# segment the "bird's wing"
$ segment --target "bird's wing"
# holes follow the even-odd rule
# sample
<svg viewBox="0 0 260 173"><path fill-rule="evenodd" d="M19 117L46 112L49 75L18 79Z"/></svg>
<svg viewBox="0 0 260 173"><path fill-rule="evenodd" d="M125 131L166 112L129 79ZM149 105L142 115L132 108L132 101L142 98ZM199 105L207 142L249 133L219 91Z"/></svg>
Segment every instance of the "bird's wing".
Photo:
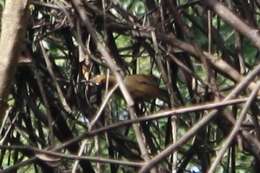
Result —
<svg viewBox="0 0 260 173"><path fill-rule="evenodd" d="M129 82L139 84L151 85L155 86L159 86L158 79L156 77L149 75L131 75L126 77L126 81Z"/></svg>

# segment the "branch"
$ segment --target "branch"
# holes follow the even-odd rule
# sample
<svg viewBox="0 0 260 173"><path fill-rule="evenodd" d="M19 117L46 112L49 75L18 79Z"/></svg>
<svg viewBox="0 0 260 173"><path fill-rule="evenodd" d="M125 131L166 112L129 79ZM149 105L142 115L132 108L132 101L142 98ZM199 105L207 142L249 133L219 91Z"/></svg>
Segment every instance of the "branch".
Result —
<svg viewBox="0 0 260 173"><path fill-rule="evenodd" d="M257 87L255 89L250 95L250 96L243 109L239 117L239 118L235 124L235 125L228 137L222 146L220 151L217 153L217 157L216 158L212 164L208 172L209 173L213 173L215 170L220 161L224 154L226 150L231 143L234 138L239 131L243 121L250 106L255 99L255 98L260 87L260 83L258 83Z"/></svg>
<svg viewBox="0 0 260 173"><path fill-rule="evenodd" d="M122 77L120 73L121 69L114 63L113 59L107 49L108 48L101 43L105 42L100 38L98 36L96 32L92 26L81 1L79 0L72 0L72 4L78 13L83 23L84 24L95 43L98 49L102 56L102 58L107 64L113 73L119 85L119 87L127 103L128 107L128 109L131 119L135 119L137 117L133 105L134 107L134 102L125 85ZM144 160L148 161L150 158L149 159L149 154L147 150L146 145L143 139L143 133L141 130L139 125L135 124L133 124L133 128L136 136L139 147L143 156Z"/></svg>
<svg viewBox="0 0 260 173"><path fill-rule="evenodd" d="M167 157L174 152L180 147L194 136L198 131L212 120L218 112L218 110L212 110L208 115L204 117L199 121L182 137L175 143L169 146L159 154L152 159L143 166L139 173L145 173L147 172L153 167L165 158ZM245 87L249 85L249 84L256 76L260 74L260 63L256 68L249 73L232 91L223 101L226 101L231 99L237 96Z"/></svg>
<svg viewBox="0 0 260 173"><path fill-rule="evenodd" d="M20 52L25 35L27 14L26 11L28 0L6 0L2 18L1 38L0 41L0 120L2 119L4 114L7 107L5 100L9 93L9 89L15 70L15 66L18 60L18 56Z"/></svg>
<svg viewBox="0 0 260 173"><path fill-rule="evenodd" d="M236 30L248 38L253 44L253 45L259 49L260 49L260 39L259 30L248 25L244 22L230 10L221 3L215 0L204 0L204 3L207 5L225 21L230 25Z"/></svg>

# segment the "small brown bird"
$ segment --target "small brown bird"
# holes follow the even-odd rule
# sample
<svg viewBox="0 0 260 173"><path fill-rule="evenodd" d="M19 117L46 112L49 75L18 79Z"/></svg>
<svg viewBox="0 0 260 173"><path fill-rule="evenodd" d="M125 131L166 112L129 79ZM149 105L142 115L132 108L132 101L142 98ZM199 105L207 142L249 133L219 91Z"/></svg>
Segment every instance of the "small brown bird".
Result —
<svg viewBox="0 0 260 173"><path fill-rule="evenodd" d="M137 74L133 75L129 75L124 78L125 85L134 100L139 101L148 101L152 99L158 98L166 102L168 102L168 96L167 92L163 89L159 88L159 83L157 78L153 76L149 75ZM106 76L104 75L98 75L93 78L90 81L101 87L105 87L106 83ZM112 88L116 83L117 82L114 76L109 76L108 81L109 79L109 88Z"/></svg>

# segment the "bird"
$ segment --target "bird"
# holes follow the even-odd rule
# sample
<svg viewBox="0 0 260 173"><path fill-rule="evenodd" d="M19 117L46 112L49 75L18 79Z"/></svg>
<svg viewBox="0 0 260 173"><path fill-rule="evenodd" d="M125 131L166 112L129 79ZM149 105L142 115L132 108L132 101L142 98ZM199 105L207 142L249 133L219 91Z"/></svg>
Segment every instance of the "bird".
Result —
<svg viewBox="0 0 260 173"><path fill-rule="evenodd" d="M129 75L125 76L124 80L123 80L126 87L132 97L135 101L149 101L153 99L159 98L161 100L167 103L169 99L167 91L163 89L159 88L159 80L155 77L151 75L139 74L135 74L133 75ZM99 74L101 75L97 75L90 79L90 82L94 83L96 85L102 87L100 88L105 88L107 82L107 78L106 75ZM108 85L109 89L116 85L117 81L115 77L116 76L110 75L108 78Z"/></svg>

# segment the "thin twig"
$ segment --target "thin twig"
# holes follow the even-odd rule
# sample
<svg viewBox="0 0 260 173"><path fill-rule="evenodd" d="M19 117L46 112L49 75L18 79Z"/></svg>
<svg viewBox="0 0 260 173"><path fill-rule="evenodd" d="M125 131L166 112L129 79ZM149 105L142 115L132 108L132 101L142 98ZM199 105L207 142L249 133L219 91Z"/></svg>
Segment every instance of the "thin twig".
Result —
<svg viewBox="0 0 260 173"><path fill-rule="evenodd" d="M133 106L134 106L134 101L126 87L123 81L123 79L120 73L118 73L122 70L115 64L111 56L104 45L102 44L103 42L100 38L102 37L98 37L96 32L92 26L87 15L83 5L80 0L72 0L72 3L74 7L77 11L82 21L86 27L88 31L92 37L98 49L102 55L102 57L106 62L109 67L113 73L119 85L121 91L127 103L129 112L131 119L135 119L137 116ZM144 136L141 130L139 125L135 124L133 124L133 128L137 139L138 144L142 154L142 157L147 161L149 160L149 156L148 152L146 148L146 144L144 143L143 136Z"/></svg>
<svg viewBox="0 0 260 173"><path fill-rule="evenodd" d="M52 151L57 151L66 147L74 143L76 143L86 138L92 137L95 135L105 132L134 123L139 123L141 122L154 120L171 116L175 114L175 115L179 115L191 112L208 110L213 109L218 109L229 105L240 104L247 101L248 100L247 96L246 98L234 99L229 100L216 103L212 103L201 105L194 106L186 108L173 109L166 111L164 111L147 116L140 117L136 119L128 120L110 125L108 126L93 130L90 132L86 132L80 135L61 144L55 147ZM7 173L19 167L21 167L29 164L33 162L36 158L37 157L33 157L33 158L27 160L19 163L14 166L15 167L5 169L3 173ZM259 97L258 100L260 99Z"/></svg>
<svg viewBox="0 0 260 173"><path fill-rule="evenodd" d="M215 116L218 112L218 110L212 110L208 115L204 117L195 124L191 129L187 131L185 135L180 138L177 142L169 146L148 162L142 168L139 172L140 173L145 173L147 172L153 167L173 152L174 152L185 143L193 136L203 127L211 121ZM222 101L227 101L237 96L246 86L250 84L250 83L255 77L256 76L260 74L260 63L259 65L255 67L255 69L250 72L236 87L236 88L231 91L231 93Z"/></svg>
<svg viewBox="0 0 260 173"><path fill-rule="evenodd" d="M84 140L81 145L80 148L79 153L78 151L78 156L82 156L82 155L84 151L84 149L87 143L87 140ZM73 165L72 172L72 173L76 173L78 164L79 164L79 160L76 160Z"/></svg>
<svg viewBox="0 0 260 173"><path fill-rule="evenodd" d="M40 41L40 44L39 42L42 52L43 56L47 66L47 69L53 81L58 93L59 99L65 110L69 113L73 112L72 111L66 100L66 99L61 89L55 76L55 74L52 68L51 62L50 61L44 48L42 44L42 41Z"/></svg>
<svg viewBox="0 0 260 173"><path fill-rule="evenodd" d="M63 9L59 6L51 3L40 2L42 1L31 0L30 3L37 6L47 7L53 9L57 10L61 10ZM72 7L68 6L66 8L68 9Z"/></svg>
<svg viewBox="0 0 260 173"><path fill-rule="evenodd" d="M248 38L254 45L256 47L259 49L260 49L260 41L259 30L250 26L243 21L231 11L220 2L216 0L204 0L204 3L214 10L214 12L218 14L222 19L230 25L236 30Z"/></svg>
<svg viewBox="0 0 260 173"><path fill-rule="evenodd" d="M237 121L229 135L226 140L223 144L220 151L217 154L216 158L213 163L212 163L208 172L208 173L212 173L216 171L215 170L220 161L224 154L226 150L231 143L234 138L239 131L242 123L250 106L254 100L260 87L260 81L254 91L253 90L249 97Z"/></svg>
<svg viewBox="0 0 260 173"><path fill-rule="evenodd" d="M35 153L37 156L38 152L40 154L45 154L56 157L60 157L65 159L80 160L86 160L95 162L112 164L116 164L124 166L139 167L140 167L144 164L141 161L137 162L122 161L120 160L109 159L98 157L85 156L81 156L70 154L65 154L52 151L44 150L39 149L28 146L24 146L14 145L10 146L4 145L0 145L1 150L2 149L15 150L20 150L31 151Z"/></svg>
<svg viewBox="0 0 260 173"><path fill-rule="evenodd" d="M54 121L53 120L50 108L50 105L47 98L46 93L43 86L42 79L41 79L38 71L35 65L35 64L34 60L32 66L34 70L34 73L36 80L37 83L39 88L40 94L42 98L44 105L46 109L46 114L49 128L48 129L50 137L50 141L52 141L49 143L53 144L55 137L54 138L53 125Z"/></svg>
<svg viewBox="0 0 260 173"><path fill-rule="evenodd" d="M107 103L114 92L118 87L119 86L118 83L117 84L113 86L113 87L106 95L100 107L99 108L98 112L96 114L92 120L89 124L89 131L91 131L93 127L96 123L101 115Z"/></svg>

